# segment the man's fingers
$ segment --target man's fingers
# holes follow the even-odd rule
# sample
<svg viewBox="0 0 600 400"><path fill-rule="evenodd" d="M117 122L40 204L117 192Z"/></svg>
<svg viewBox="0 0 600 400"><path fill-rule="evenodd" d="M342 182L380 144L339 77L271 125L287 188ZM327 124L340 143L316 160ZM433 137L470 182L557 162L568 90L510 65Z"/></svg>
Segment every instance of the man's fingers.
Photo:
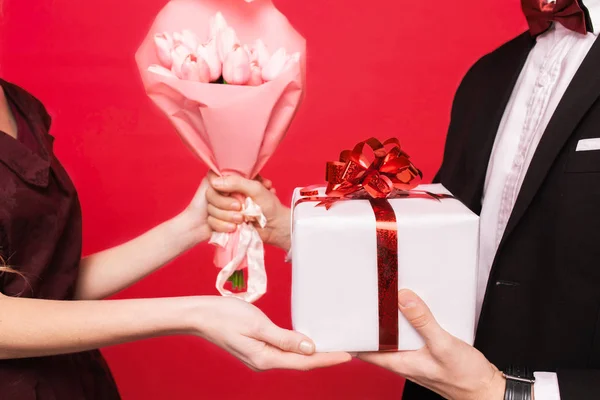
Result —
<svg viewBox="0 0 600 400"><path fill-rule="evenodd" d="M210 180L211 185L216 191L228 193L239 193L248 197L255 197L264 189L262 184L255 180L250 180L237 175L233 175L229 176L225 176L221 177L213 176Z"/></svg>
<svg viewBox="0 0 600 400"><path fill-rule="evenodd" d="M414 352L368 352L364 353L359 353L357 356L358 359L395 372L406 377L410 373L409 369L411 365L411 358Z"/></svg>
<svg viewBox="0 0 600 400"><path fill-rule="evenodd" d="M392 361L391 357L395 356L397 354L370 352L365 353L358 353L356 357L361 360L381 367L387 369L391 369Z"/></svg>
<svg viewBox="0 0 600 400"><path fill-rule="evenodd" d="M392 371L407 378L410 378L422 374L423 369L427 369L431 366L427 363L427 359L423 357L422 350L416 351L383 352L359 353L357 358L364 361Z"/></svg>
<svg viewBox="0 0 600 400"><path fill-rule="evenodd" d="M273 186L273 184L271 180L263 177L260 175L259 174L256 178L257 181L261 183L264 187L270 190L272 190Z"/></svg>
<svg viewBox="0 0 600 400"><path fill-rule="evenodd" d="M428 345L438 342L443 339L444 334L447 334L439 325L433 316L430 310L423 300L410 290L401 290L398 294L398 305L400 310L405 317L423 338Z"/></svg>
<svg viewBox="0 0 600 400"><path fill-rule="evenodd" d="M208 224L212 231L216 232L229 233L235 232L237 228L237 225L233 223L223 221L215 218L211 216L209 216L207 220Z"/></svg>
<svg viewBox="0 0 600 400"><path fill-rule="evenodd" d="M234 198L227 195L224 195L218 192L212 187L208 187L206 193L206 198L209 204L211 204L215 207L222 210L238 211L242 209L240 202Z"/></svg>
<svg viewBox="0 0 600 400"><path fill-rule="evenodd" d="M223 210L218 208L211 204L209 204L207 208L208 212L208 215L218 220L235 224L239 224L244 222L244 217L240 212Z"/></svg>

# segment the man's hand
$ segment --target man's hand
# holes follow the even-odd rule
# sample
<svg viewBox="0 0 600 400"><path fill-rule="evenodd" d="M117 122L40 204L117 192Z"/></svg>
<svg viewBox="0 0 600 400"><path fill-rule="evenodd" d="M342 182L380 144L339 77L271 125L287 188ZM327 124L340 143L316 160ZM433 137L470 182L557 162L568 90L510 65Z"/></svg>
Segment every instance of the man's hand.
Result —
<svg viewBox="0 0 600 400"><path fill-rule="evenodd" d="M475 348L454 337L440 327L427 306L416 294L408 290L401 290L398 295L398 304L401 312L425 340L425 345L421 350L390 353L371 353L359 354L359 358L397 373L412 381L433 391L448 399L457 400L500 400L504 399L505 380L501 372L492 364Z"/></svg>
<svg viewBox="0 0 600 400"><path fill-rule="evenodd" d="M261 209L267 220L267 224L264 229L257 229L264 242L281 248L288 251L291 245L290 230L290 209L282 205L277 197L270 181L262 178L255 180L246 179L239 176L232 176L220 177L209 171L208 178L210 185L205 195L208 201L208 223L211 229L216 232L234 232L238 225L245 221L241 213L242 203L232 195L239 194L245 197L250 197Z"/></svg>

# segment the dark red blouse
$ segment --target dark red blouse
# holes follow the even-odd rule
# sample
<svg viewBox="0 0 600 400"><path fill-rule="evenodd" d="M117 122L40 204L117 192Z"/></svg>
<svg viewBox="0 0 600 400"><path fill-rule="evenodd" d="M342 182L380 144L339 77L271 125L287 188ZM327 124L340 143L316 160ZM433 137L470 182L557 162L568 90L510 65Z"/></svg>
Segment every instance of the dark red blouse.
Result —
<svg viewBox="0 0 600 400"><path fill-rule="evenodd" d="M0 253L10 266L25 274L26 280L14 274L0 274L0 290L4 295L57 300L73 300L81 254L82 230L81 211L76 191L66 172L54 156L52 148L53 140L49 133L50 118L42 104L24 90L0 79L0 83L15 115L18 129L18 141L0 131ZM117 387L99 350L77 354L14 360L0 360L0 399L21 400L108 400L119 399Z"/></svg>

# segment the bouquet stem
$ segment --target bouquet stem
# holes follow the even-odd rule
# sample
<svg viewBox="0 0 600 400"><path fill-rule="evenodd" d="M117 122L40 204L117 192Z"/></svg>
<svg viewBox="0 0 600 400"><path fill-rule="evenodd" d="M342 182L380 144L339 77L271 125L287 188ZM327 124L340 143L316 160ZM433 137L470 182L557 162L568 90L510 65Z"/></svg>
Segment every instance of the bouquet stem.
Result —
<svg viewBox="0 0 600 400"><path fill-rule="evenodd" d="M237 270L229 277L228 281L232 283L232 286L234 290L243 290L245 287L245 282L244 271L242 270Z"/></svg>

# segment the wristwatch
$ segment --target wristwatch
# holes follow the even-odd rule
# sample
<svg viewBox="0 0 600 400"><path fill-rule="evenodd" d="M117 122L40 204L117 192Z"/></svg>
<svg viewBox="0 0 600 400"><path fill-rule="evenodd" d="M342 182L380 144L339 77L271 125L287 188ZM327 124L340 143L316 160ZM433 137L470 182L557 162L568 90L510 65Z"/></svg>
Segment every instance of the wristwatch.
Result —
<svg viewBox="0 0 600 400"><path fill-rule="evenodd" d="M506 379L506 386L504 400L532 400L532 391L535 380L534 373L527 368L511 366L504 371L503 374Z"/></svg>

